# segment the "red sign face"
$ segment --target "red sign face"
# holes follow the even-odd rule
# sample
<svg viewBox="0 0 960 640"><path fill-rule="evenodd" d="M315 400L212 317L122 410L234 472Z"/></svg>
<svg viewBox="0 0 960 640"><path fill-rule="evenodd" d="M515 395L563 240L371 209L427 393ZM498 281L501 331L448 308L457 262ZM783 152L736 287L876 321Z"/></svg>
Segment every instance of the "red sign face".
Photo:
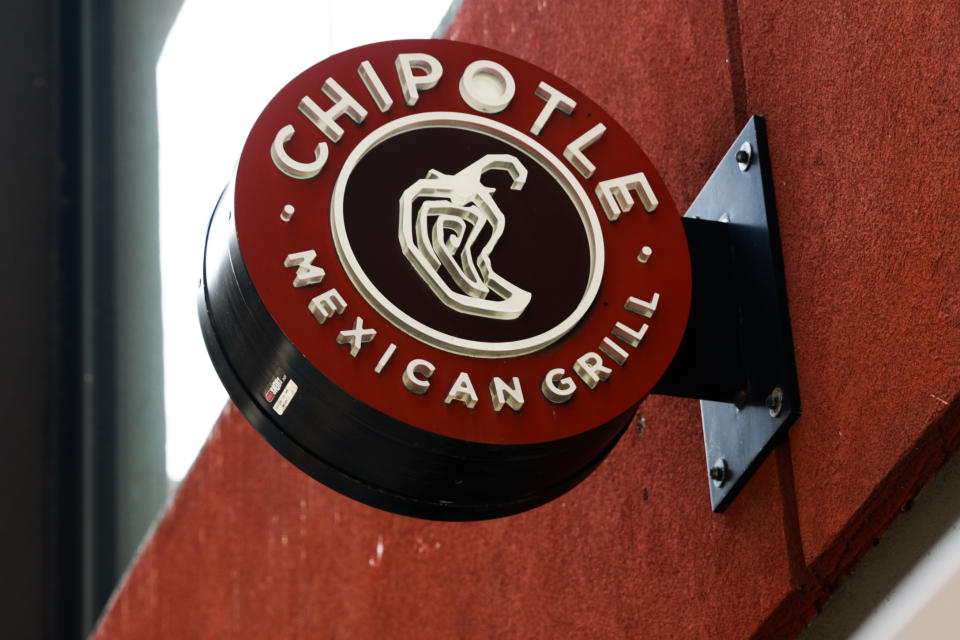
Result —
<svg viewBox="0 0 960 640"><path fill-rule="evenodd" d="M238 165L233 194L237 246L257 295L286 338L324 376L358 402L415 428L461 440L506 445L550 442L587 432L623 414L649 392L672 360L683 336L691 300L690 259L678 212L659 174L628 133L594 102L563 81L521 60L482 47L440 40L385 42L334 55L296 77L268 104L251 131ZM271 376L268 402L295 404L298 398Z"/></svg>

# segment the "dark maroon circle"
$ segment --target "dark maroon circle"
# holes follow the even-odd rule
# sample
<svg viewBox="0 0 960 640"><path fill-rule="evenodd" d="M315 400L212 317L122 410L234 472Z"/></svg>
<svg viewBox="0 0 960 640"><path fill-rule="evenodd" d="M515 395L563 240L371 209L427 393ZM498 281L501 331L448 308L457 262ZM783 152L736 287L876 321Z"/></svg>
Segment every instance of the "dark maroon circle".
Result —
<svg viewBox="0 0 960 640"><path fill-rule="evenodd" d="M383 295L406 314L437 331L463 339L490 342L519 341L550 331L575 311L587 287L590 271L590 256L586 229L573 202L555 177L524 151L486 134L453 127L429 127L393 136L376 145L360 160L347 182L344 200L344 225L352 250L363 272ZM505 215L504 231L491 255L492 268L500 275L533 295L520 317L510 320L467 315L445 306L403 255L398 238L398 207L402 191L433 170L452 175L488 154L512 154L527 168L528 176L522 189L510 190L511 178L505 171L489 171L482 176L483 185L497 189L491 196ZM442 268L440 274L454 291L460 290ZM489 235L488 226L476 247L482 247Z"/></svg>

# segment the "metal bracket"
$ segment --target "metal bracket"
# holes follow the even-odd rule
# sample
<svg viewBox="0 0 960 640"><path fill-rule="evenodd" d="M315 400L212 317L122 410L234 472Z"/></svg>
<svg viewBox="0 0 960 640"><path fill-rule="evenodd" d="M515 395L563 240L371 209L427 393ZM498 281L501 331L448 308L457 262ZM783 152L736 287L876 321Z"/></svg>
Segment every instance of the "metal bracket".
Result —
<svg viewBox="0 0 960 640"><path fill-rule="evenodd" d="M686 333L673 363L652 392L700 398L709 486L713 511L723 512L800 414L800 403L772 179L763 117L754 115L728 151L683 218L693 266L693 303Z"/></svg>

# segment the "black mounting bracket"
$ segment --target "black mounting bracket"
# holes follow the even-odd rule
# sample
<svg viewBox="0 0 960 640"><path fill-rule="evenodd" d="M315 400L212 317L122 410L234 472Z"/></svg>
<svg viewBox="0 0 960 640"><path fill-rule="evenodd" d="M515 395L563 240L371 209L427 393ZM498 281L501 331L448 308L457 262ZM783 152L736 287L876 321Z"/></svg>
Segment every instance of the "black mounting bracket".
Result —
<svg viewBox="0 0 960 640"><path fill-rule="evenodd" d="M688 325L681 345L671 365L652 392L700 399L711 502L715 512L723 512L800 414L800 402L772 178L763 117L753 116L730 148L683 218L690 251L693 275L693 297Z"/></svg>

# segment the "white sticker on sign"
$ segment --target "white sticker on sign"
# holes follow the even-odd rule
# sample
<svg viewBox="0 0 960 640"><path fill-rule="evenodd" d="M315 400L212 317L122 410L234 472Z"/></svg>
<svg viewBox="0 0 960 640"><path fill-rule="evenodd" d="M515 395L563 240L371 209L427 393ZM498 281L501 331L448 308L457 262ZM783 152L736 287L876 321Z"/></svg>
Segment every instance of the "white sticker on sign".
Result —
<svg viewBox="0 0 960 640"><path fill-rule="evenodd" d="M288 382L279 396L273 406L274 411L279 415L283 414L298 390L298 386L291 378Z"/></svg>

